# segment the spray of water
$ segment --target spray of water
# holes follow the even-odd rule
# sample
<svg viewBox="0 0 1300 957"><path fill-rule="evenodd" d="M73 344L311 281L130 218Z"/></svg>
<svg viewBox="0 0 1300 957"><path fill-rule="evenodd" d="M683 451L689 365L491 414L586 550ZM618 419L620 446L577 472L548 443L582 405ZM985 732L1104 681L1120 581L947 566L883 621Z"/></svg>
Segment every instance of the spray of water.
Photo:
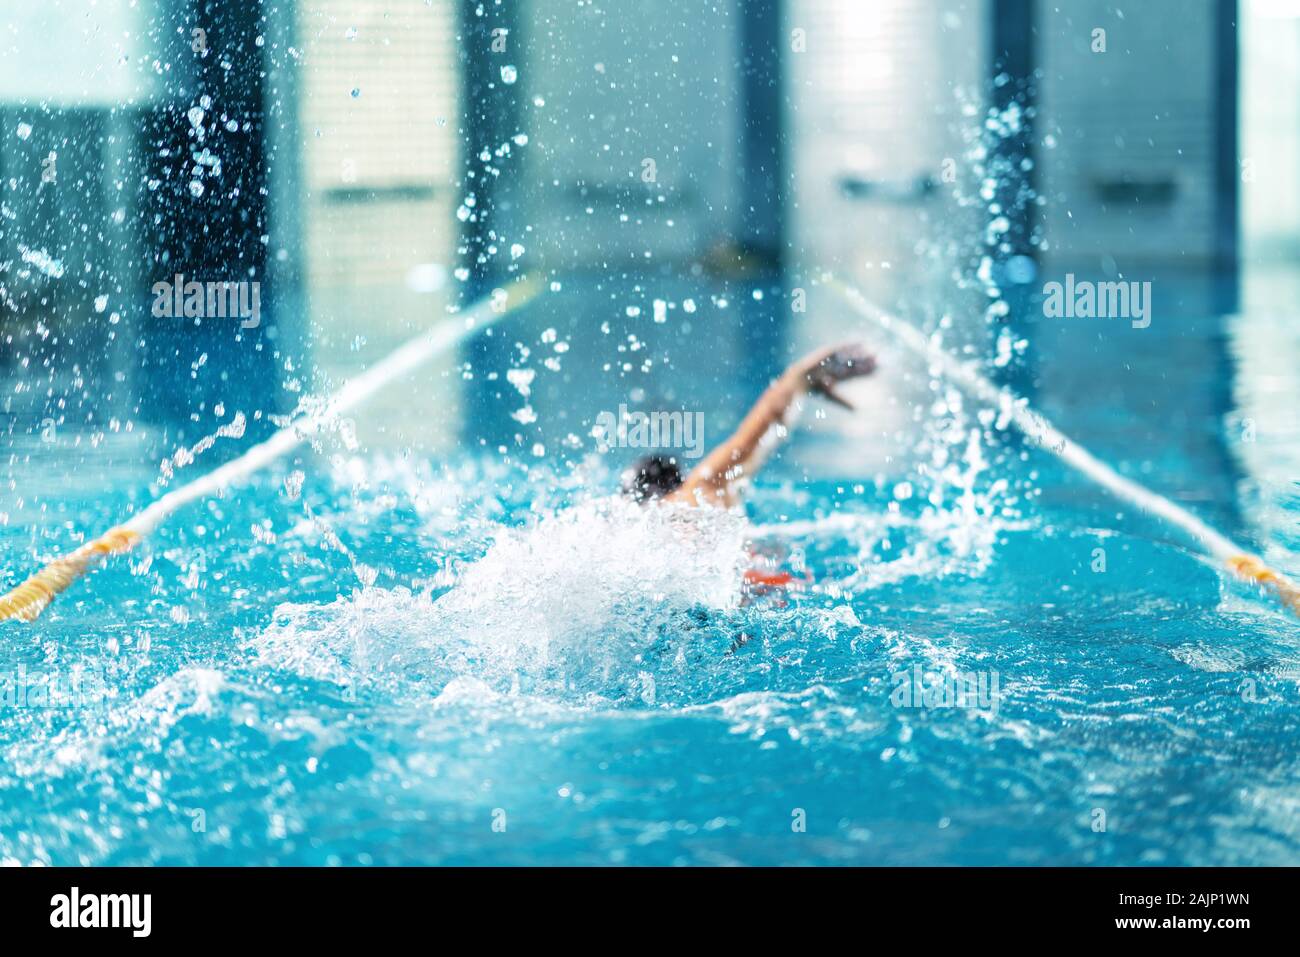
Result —
<svg viewBox="0 0 1300 957"><path fill-rule="evenodd" d="M621 683L637 669L640 657L667 632L685 625L693 613L735 608L746 557L744 519L736 513L669 506L642 507L621 499L598 499L547 515L524 528L502 528L484 555L452 576L455 582L446 590L366 589L327 605L282 605L272 626L253 640L252 647L263 663L346 685L399 673L440 687L457 676L473 676L497 691L563 689L577 682L595 693Z"/></svg>

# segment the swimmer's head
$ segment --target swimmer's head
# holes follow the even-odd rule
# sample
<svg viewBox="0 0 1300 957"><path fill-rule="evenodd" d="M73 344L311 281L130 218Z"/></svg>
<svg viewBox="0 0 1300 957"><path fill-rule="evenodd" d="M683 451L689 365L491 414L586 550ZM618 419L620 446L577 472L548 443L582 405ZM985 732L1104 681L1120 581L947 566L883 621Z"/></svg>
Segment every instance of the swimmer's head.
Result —
<svg viewBox="0 0 1300 957"><path fill-rule="evenodd" d="M623 493L639 503L663 497L674 491L682 485L683 478L674 458L652 455L639 460L623 473L622 480Z"/></svg>

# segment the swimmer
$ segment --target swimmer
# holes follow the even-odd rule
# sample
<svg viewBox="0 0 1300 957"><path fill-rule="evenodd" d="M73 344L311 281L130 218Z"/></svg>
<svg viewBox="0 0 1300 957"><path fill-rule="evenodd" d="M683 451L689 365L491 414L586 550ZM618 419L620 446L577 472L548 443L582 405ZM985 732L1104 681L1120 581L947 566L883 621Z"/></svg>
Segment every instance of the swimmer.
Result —
<svg viewBox="0 0 1300 957"><path fill-rule="evenodd" d="M674 458L657 455L643 457L623 474L623 492L639 503L661 501L692 506L731 508L739 505L743 490L774 449L786 438L807 394L818 395L851 411L852 405L834 389L838 383L871 374L876 367L875 358L860 345L851 343L816 351L791 365L760 397L735 432L683 478Z"/></svg>

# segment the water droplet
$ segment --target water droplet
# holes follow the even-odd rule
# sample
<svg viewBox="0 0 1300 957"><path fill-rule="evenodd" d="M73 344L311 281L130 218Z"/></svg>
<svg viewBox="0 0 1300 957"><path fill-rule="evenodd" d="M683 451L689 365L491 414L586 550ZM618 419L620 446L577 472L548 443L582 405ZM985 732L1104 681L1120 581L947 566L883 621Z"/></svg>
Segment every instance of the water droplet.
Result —
<svg viewBox="0 0 1300 957"><path fill-rule="evenodd" d="M27 140L33 131L33 127L29 123L22 122L17 125L16 134L20 140Z"/></svg>
<svg viewBox="0 0 1300 957"><path fill-rule="evenodd" d="M523 398L528 398L530 394L531 384L536 374L534 369L509 369L506 374L506 378L517 390Z"/></svg>
<svg viewBox="0 0 1300 957"><path fill-rule="evenodd" d="M284 487L287 495L290 501L295 501L299 498L305 478L305 474L300 470L295 470L285 477L284 482Z"/></svg>

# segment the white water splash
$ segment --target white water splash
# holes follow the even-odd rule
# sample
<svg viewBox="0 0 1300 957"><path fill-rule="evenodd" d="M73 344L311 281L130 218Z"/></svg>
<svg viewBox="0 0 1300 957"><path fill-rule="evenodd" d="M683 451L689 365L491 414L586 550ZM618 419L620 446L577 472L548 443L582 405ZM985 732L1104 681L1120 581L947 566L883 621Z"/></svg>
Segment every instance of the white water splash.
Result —
<svg viewBox="0 0 1300 957"><path fill-rule="evenodd" d="M459 676L478 677L496 688L596 686L635 669L637 657L660 637L661 630L694 608L729 609L738 605L745 557L745 519L736 513L669 506L642 507L621 499L601 499L543 517L535 526L501 530L483 558L460 571L451 590L436 598L402 589L362 591L327 605L285 605L277 610L275 623L251 642L262 664L345 685L394 674L443 684Z"/></svg>
<svg viewBox="0 0 1300 957"><path fill-rule="evenodd" d="M245 415L237 411L231 421L221 426L213 433L203 438L192 447L179 449L168 459L164 459L160 466L160 484L165 485L173 478L176 470L193 463L197 457L212 447L219 438L241 439L246 432L247 422Z"/></svg>

